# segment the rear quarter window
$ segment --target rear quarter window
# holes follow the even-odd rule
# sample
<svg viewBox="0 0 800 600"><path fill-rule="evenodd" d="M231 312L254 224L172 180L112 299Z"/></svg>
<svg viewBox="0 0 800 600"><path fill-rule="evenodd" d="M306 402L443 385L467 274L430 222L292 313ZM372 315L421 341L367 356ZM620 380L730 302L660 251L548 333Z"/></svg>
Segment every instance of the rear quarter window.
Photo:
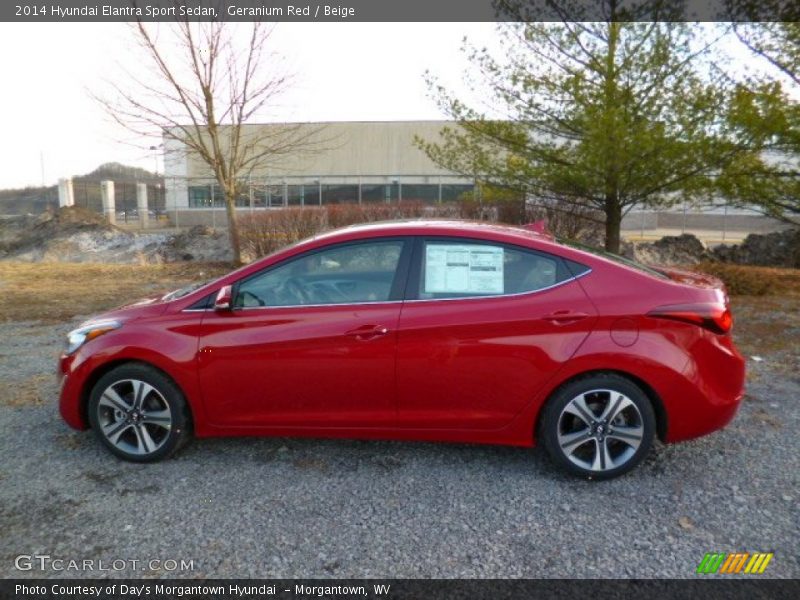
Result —
<svg viewBox="0 0 800 600"><path fill-rule="evenodd" d="M592 254L624 266L635 269L661 279L668 279L670 278L658 271L634 260L603 250L583 244L569 240L557 240L563 245ZM568 261L571 265L574 261Z"/></svg>

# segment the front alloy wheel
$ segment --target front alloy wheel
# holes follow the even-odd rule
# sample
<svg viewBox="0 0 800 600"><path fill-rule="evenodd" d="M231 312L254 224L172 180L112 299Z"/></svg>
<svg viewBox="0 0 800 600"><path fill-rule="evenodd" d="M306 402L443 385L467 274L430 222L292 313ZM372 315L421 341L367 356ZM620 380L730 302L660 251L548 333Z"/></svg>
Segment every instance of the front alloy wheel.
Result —
<svg viewBox="0 0 800 600"><path fill-rule="evenodd" d="M132 364L115 368L100 379L94 387L90 398L89 413L91 425L99 439L116 455L127 460L142 462L155 461L170 455L185 441L187 434L188 416L184 399L177 386L160 372L146 365Z"/></svg>
<svg viewBox="0 0 800 600"><path fill-rule="evenodd" d="M555 461L572 472L590 478L604 479L617 476L630 470L643 459L652 444L655 422L652 407L646 395L631 381L615 375L599 375L580 380L566 386L554 396L546 409L542 423L542 436L549 453Z"/></svg>
<svg viewBox="0 0 800 600"><path fill-rule="evenodd" d="M98 406L98 420L102 434L114 446L124 452L140 455L146 455L159 449L167 439L172 425L172 416L169 406L161 394L153 387L141 380L130 379L114 382L101 394Z"/></svg>

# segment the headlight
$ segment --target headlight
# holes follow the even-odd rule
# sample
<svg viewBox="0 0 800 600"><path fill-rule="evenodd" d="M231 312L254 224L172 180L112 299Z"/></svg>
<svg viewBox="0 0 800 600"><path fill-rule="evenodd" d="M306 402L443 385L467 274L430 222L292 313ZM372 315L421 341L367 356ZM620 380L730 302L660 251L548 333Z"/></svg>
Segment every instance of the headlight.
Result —
<svg viewBox="0 0 800 600"><path fill-rule="evenodd" d="M108 332L118 328L122 325L119 321L111 320L104 320L90 323L68 333L67 338L66 354L72 354L88 341Z"/></svg>

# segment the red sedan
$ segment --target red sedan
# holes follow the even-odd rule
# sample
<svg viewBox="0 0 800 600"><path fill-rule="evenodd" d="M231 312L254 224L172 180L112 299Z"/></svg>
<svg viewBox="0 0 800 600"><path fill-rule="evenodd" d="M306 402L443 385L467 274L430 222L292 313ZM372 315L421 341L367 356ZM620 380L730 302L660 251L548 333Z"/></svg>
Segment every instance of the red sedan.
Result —
<svg viewBox="0 0 800 600"><path fill-rule="evenodd" d="M744 363L730 336L732 317L721 282L701 275L643 267L605 254L557 243L548 236L521 228L461 222L418 221L350 227L307 240L209 283L105 313L71 332L59 365L62 376L60 411L69 426L92 429L109 450L121 458L140 462L157 460L173 454L190 437L256 435L368 438L486 443L531 446L540 440L556 463L575 474L600 479L626 473L644 458L656 436L670 443L704 435L725 426L735 414L743 393Z"/></svg>

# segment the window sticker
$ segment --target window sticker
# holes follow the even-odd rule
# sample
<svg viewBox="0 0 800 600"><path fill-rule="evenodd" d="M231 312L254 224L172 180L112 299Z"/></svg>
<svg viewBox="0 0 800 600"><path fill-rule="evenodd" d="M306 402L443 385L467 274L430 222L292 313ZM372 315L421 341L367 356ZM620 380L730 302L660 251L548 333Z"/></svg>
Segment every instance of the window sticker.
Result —
<svg viewBox="0 0 800 600"><path fill-rule="evenodd" d="M425 293L445 293L504 294L504 250L500 247L488 245L460 244L428 244L426 248L425 277Z"/></svg>

